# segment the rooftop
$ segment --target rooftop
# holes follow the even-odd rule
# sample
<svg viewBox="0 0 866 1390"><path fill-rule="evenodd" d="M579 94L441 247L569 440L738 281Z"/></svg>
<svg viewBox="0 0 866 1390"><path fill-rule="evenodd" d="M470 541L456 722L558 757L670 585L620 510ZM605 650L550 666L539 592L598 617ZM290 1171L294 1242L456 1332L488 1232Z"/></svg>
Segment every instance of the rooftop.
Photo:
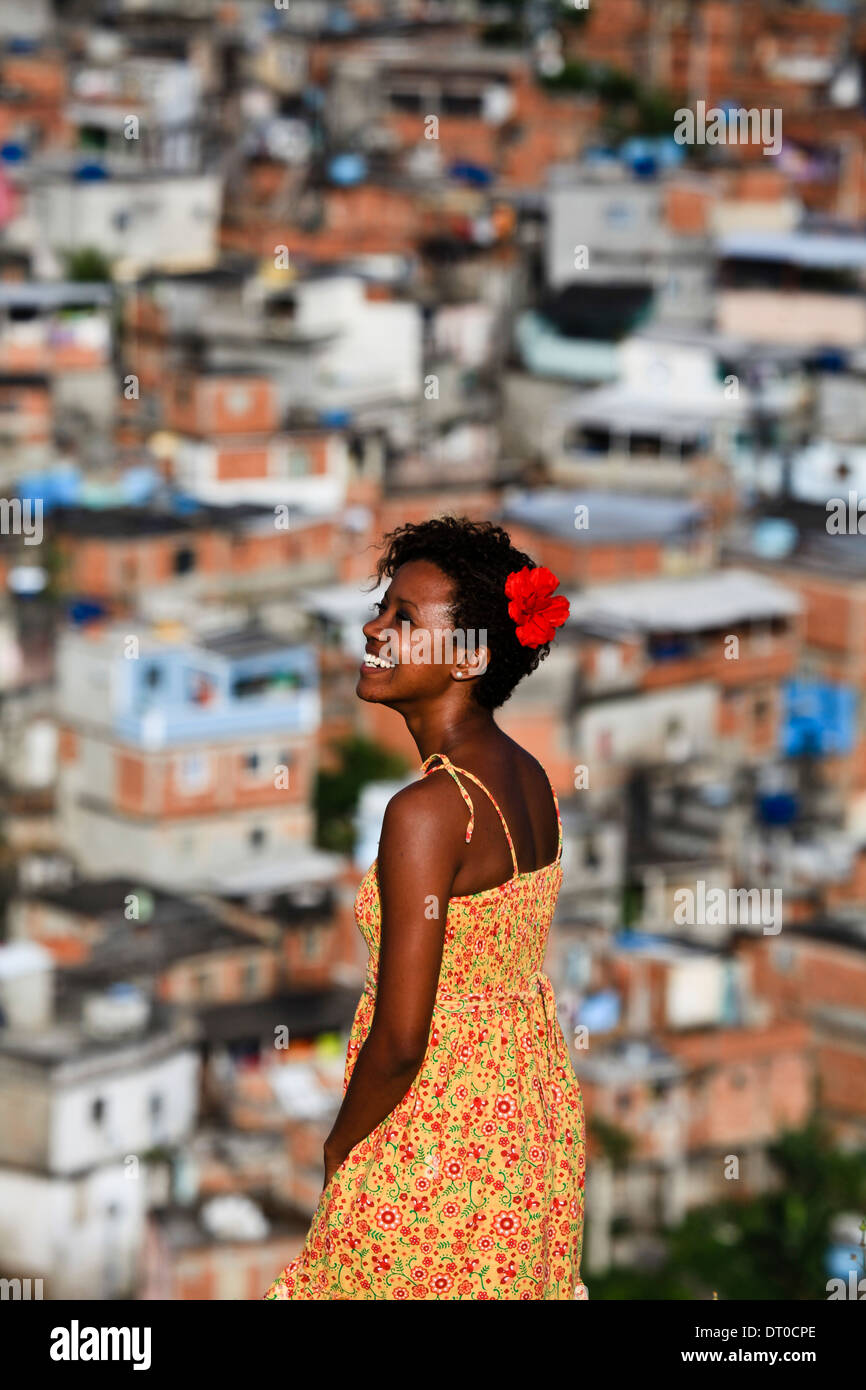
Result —
<svg viewBox="0 0 866 1390"><path fill-rule="evenodd" d="M572 597L569 624L610 635L632 632L659 631L688 631L717 628L742 622L792 616L801 610L801 600L793 592L757 573L733 569L679 578L658 578L607 586Z"/></svg>
<svg viewBox="0 0 866 1390"><path fill-rule="evenodd" d="M153 505L92 507L82 506L60 506L52 509L50 526L59 533L91 538L117 540L186 533L212 527L229 529L260 522L273 526L274 514L273 508L250 503L239 503L229 506L197 504L189 511L172 510L170 506ZM289 518L292 525L299 516L296 509L291 509Z"/></svg>
<svg viewBox="0 0 866 1390"><path fill-rule="evenodd" d="M198 646L230 660L236 660L263 655L291 644L287 638L256 624L252 624L244 628L229 630L208 636L198 642Z"/></svg>
<svg viewBox="0 0 866 1390"><path fill-rule="evenodd" d="M846 269L866 269L866 237L802 232L783 233L738 231L721 235L716 242L717 253L722 258L772 261L834 271Z"/></svg>
<svg viewBox="0 0 866 1390"><path fill-rule="evenodd" d="M789 565L801 570L807 569L835 576L841 582L846 578L866 578L866 535L855 532L832 534L827 531L828 511L823 504L776 497L761 503L733 526L724 541L723 553L737 559L784 568ZM839 495L846 496L848 484L839 482Z"/></svg>
<svg viewBox="0 0 866 1390"><path fill-rule="evenodd" d="M206 1040L211 1043L268 1038L272 1045L276 1027L287 1027L291 1037L312 1036L327 1032L344 1032L350 1027L358 1003L360 983L358 987L336 986L327 989L288 992L268 999L218 1005L198 1010L198 1017Z"/></svg>
<svg viewBox="0 0 866 1390"><path fill-rule="evenodd" d="M102 282L25 282L0 280L0 308L10 307L33 306L44 308L55 308L79 306L88 307L95 305L109 306L114 298L113 285Z"/></svg>
<svg viewBox="0 0 866 1390"><path fill-rule="evenodd" d="M60 1006L49 1025L33 1031L0 1028L0 1055L12 1057L43 1068L73 1071L82 1063L89 1067L96 1060L101 1067L131 1069L193 1045L199 1028L192 1018L183 1017L159 1002L151 1003L146 1025L135 1034L100 1038L90 1034L83 1025L80 995L75 991Z"/></svg>
<svg viewBox="0 0 866 1390"><path fill-rule="evenodd" d="M692 502L653 496L574 489L541 489L507 494L502 513L503 522L518 523L578 545L592 545L608 542L674 538L693 531L701 526L705 515L701 507ZM580 504L588 509L589 527L575 529L576 509Z"/></svg>

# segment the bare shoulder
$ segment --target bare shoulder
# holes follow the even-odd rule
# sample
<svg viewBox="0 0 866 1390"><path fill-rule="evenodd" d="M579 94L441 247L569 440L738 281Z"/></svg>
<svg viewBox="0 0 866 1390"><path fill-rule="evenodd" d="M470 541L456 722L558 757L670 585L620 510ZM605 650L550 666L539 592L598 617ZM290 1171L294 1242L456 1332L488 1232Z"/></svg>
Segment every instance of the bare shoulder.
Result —
<svg viewBox="0 0 866 1390"><path fill-rule="evenodd" d="M427 775L397 792L388 802L384 816L382 834L390 836L410 831L415 835L430 830L440 834L452 824L457 827L462 809L465 818L466 809L450 776L445 773Z"/></svg>

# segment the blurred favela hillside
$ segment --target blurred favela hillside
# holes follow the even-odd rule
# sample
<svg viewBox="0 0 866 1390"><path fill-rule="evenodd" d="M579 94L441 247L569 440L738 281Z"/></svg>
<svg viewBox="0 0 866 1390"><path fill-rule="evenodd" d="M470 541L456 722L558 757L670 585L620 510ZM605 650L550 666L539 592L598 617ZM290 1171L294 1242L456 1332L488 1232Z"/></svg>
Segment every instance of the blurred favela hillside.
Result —
<svg viewBox="0 0 866 1390"><path fill-rule="evenodd" d="M340 1101L346 1038L366 964L351 907L391 793L417 774L418 758L398 717L353 696L378 539L392 526L446 512L503 521L521 547L559 574L573 612L547 660L502 709L502 725L548 767L563 801L565 879L546 961L590 1121L584 1275L594 1299L852 1298L864 1269L866 1219L866 20L852 0L499 0L0 0L0 1274L7 1297L254 1300L299 1249L322 1186L321 1148Z"/></svg>

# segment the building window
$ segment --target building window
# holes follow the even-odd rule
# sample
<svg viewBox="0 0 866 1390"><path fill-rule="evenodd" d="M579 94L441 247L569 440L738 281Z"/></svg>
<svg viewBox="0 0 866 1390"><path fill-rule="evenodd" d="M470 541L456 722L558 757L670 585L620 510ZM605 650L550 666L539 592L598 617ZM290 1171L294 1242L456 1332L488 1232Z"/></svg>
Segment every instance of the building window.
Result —
<svg viewBox="0 0 866 1390"><path fill-rule="evenodd" d="M188 573L195 569L196 565L196 555L192 548L186 546L178 548L174 553L173 560L173 570L174 574L179 575Z"/></svg>
<svg viewBox="0 0 866 1390"><path fill-rule="evenodd" d="M254 960L246 963L244 967L243 976L243 989L246 994L251 995L258 993L260 984L259 969L259 962Z"/></svg>
<svg viewBox="0 0 866 1390"><path fill-rule="evenodd" d="M309 684L308 678L302 671L290 669L274 669L261 674L234 678L231 689L231 696L238 700L265 696L275 698L290 695L298 689L306 689Z"/></svg>
<svg viewBox="0 0 866 1390"><path fill-rule="evenodd" d="M212 703L216 699L217 689L214 679L207 673L195 671L187 671L187 698L192 703L202 706Z"/></svg>
<svg viewBox="0 0 866 1390"><path fill-rule="evenodd" d="M210 786L211 779L210 756L200 751L181 755L175 760L175 773L177 786L180 792L185 795L200 794Z"/></svg>
<svg viewBox="0 0 866 1390"><path fill-rule="evenodd" d="M262 848L266 841L266 833L264 829L260 827L254 827L250 832L248 836L250 847L257 850Z"/></svg>
<svg viewBox="0 0 866 1390"><path fill-rule="evenodd" d="M105 1101L102 1097L98 1097L91 1102L91 1120L95 1125L102 1126L106 1120L107 1106Z"/></svg>
<svg viewBox="0 0 866 1390"><path fill-rule="evenodd" d="M163 673L161 668L154 665L150 665L145 669L144 676L144 682L150 689L154 689L161 684Z"/></svg>
<svg viewBox="0 0 866 1390"><path fill-rule="evenodd" d="M624 227L632 225L634 221L634 206L621 202L609 203L605 209L604 216L606 224L610 227Z"/></svg>
<svg viewBox="0 0 866 1390"><path fill-rule="evenodd" d="M421 94L417 91L407 91L393 91L388 94L388 101L393 110L410 113L418 113L422 111Z"/></svg>
<svg viewBox="0 0 866 1390"><path fill-rule="evenodd" d="M259 783L268 778L268 766L267 761L258 750L250 750L242 755L242 766L244 781L249 782Z"/></svg>
<svg viewBox="0 0 866 1390"><path fill-rule="evenodd" d="M311 471L311 464L310 457L307 451L296 449L291 449L288 454L287 463L288 476L294 478L308 476Z"/></svg>
<svg viewBox="0 0 866 1390"><path fill-rule="evenodd" d="M590 835L584 843L583 857L584 867L589 870L595 870L599 868L601 863L601 858L594 840Z"/></svg>
<svg viewBox="0 0 866 1390"><path fill-rule="evenodd" d="M602 759L609 759L612 754L613 744L611 731L608 729L603 729L599 731L596 742L597 752L597 756Z"/></svg>
<svg viewBox="0 0 866 1390"><path fill-rule="evenodd" d="M156 1122L162 1117L163 1111L163 1097L158 1093L154 1093L149 1096L148 1107L149 1115L152 1122Z"/></svg>
<svg viewBox="0 0 866 1390"><path fill-rule="evenodd" d="M303 931L302 942L302 951L304 959L309 962L318 959L320 955L320 951L321 933L319 927L308 927Z"/></svg>
<svg viewBox="0 0 866 1390"><path fill-rule="evenodd" d="M227 411L233 415L244 415L250 410L250 393L245 387L232 387L226 393L225 399Z"/></svg>

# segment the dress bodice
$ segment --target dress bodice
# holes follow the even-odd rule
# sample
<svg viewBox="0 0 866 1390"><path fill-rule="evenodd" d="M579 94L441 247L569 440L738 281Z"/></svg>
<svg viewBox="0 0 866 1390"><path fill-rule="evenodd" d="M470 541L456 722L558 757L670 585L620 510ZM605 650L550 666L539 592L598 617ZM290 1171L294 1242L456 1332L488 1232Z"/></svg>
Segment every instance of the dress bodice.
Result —
<svg viewBox="0 0 866 1390"><path fill-rule="evenodd" d="M435 754L424 763L424 773L441 770L431 766L434 759L454 778L471 812L466 838L470 840L474 824L474 808L461 776L476 782L489 797L500 816L509 844L516 873L502 884L467 895L451 897L448 902L437 1002L468 994L499 996L524 990L541 969L547 945L548 934L562 880L562 825L555 791L551 785L559 831L558 855L552 863L519 874L510 832L495 799L472 774L454 767L442 754ZM376 860L360 883L355 902L356 921L370 951L365 988L376 989L381 924L381 907Z"/></svg>

